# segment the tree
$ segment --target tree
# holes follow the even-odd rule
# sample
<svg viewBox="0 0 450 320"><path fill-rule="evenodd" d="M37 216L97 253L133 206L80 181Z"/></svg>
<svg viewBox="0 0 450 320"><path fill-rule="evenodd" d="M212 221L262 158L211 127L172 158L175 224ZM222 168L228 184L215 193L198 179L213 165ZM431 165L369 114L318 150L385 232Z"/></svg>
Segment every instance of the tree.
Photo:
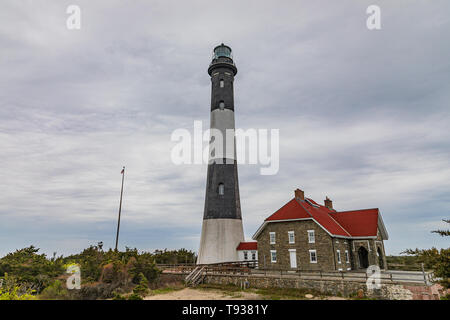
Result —
<svg viewBox="0 0 450 320"><path fill-rule="evenodd" d="M450 236L450 230L436 230L432 231L432 233L436 233L444 237L445 236ZM443 219L444 222L449 223L450 223L450 220L448 219Z"/></svg>
<svg viewBox="0 0 450 320"><path fill-rule="evenodd" d="M417 256L418 261L424 263L425 267L434 270L434 277L439 278L437 282L441 284L446 289L450 288L450 248L442 249L438 250L437 248L433 247L430 249L408 249L401 253ZM436 233L442 236L450 236L450 230L435 230L431 233ZM443 219L443 221L450 224L450 220Z"/></svg>

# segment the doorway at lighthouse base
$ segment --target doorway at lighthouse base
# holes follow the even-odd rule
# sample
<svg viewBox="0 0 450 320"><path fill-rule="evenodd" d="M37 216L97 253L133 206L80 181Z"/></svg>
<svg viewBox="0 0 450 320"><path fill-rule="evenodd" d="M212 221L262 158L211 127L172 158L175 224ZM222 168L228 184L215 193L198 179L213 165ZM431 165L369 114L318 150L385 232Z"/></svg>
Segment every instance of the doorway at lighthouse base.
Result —
<svg viewBox="0 0 450 320"><path fill-rule="evenodd" d="M201 240L199 254L197 262L199 264L205 264L236 261L238 260L236 248L244 239L243 228L241 219L205 219L203 222Z"/></svg>

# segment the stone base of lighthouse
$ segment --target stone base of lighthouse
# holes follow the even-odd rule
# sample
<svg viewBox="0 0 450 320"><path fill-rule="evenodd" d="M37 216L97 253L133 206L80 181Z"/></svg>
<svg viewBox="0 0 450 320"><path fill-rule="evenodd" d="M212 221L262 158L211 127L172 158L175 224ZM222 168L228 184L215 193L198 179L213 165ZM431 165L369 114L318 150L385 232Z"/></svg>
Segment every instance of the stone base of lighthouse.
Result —
<svg viewBox="0 0 450 320"><path fill-rule="evenodd" d="M240 242L244 241L243 225L241 219L204 219L203 221L200 247L197 262L197 264L206 264L237 261L238 259L236 249Z"/></svg>

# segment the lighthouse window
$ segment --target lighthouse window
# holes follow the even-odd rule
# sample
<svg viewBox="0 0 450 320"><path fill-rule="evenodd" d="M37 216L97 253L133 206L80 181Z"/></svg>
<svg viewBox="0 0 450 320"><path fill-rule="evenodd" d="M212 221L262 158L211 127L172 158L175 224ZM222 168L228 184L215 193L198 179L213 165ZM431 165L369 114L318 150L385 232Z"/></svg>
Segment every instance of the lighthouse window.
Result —
<svg viewBox="0 0 450 320"><path fill-rule="evenodd" d="M220 110L224 110L225 106L225 105L224 101L220 101L219 104L219 106Z"/></svg>
<svg viewBox="0 0 450 320"><path fill-rule="evenodd" d="M219 195L224 195L224 184L222 183L221 182L218 186L218 191Z"/></svg>
<svg viewBox="0 0 450 320"><path fill-rule="evenodd" d="M219 83L220 84L220 88L223 88L224 86L224 80L221 79Z"/></svg>

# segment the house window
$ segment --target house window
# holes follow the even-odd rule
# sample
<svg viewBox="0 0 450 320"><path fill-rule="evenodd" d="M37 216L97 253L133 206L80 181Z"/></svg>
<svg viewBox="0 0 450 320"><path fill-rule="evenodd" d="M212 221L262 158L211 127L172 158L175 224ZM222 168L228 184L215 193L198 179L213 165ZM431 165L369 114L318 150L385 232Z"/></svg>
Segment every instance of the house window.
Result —
<svg viewBox="0 0 450 320"><path fill-rule="evenodd" d="M294 244L295 242L295 238L294 231L288 231L288 235L289 241L290 244Z"/></svg>
<svg viewBox="0 0 450 320"><path fill-rule="evenodd" d="M349 255L348 250L345 250L345 255L346 263L347 263L351 262L349 260Z"/></svg>
<svg viewBox="0 0 450 320"><path fill-rule="evenodd" d="M219 104L219 106L220 110L224 110L225 106L225 105L224 101L220 101Z"/></svg>
<svg viewBox="0 0 450 320"><path fill-rule="evenodd" d="M224 184L222 183L221 182L218 186L218 194L220 195L224 195Z"/></svg>
<svg viewBox="0 0 450 320"><path fill-rule="evenodd" d="M223 88L224 86L224 80L221 79L219 83L220 84L220 88Z"/></svg>
<svg viewBox="0 0 450 320"><path fill-rule="evenodd" d="M341 257L340 250L337 250L337 261L340 265L341 263Z"/></svg>
<svg viewBox="0 0 450 320"><path fill-rule="evenodd" d="M271 256L271 261L272 263L276 263L277 261L277 259L276 250L270 250Z"/></svg>
<svg viewBox="0 0 450 320"><path fill-rule="evenodd" d="M256 260L256 252L252 251L252 260Z"/></svg>
<svg viewBox="0 0 450 320"><path fill-rule="evenodd" d="M270 239L270 244L274 244L276 243L275 236L275 232L271 232L269 233Z"/></svg>
<svg viewBox="0 0 450 320"><path fill-rule="evenodd" d="M308 233L308 239L309 243L315 243L315 231L313 230L309 230L307 231Z"/></svg>
<svg viewBox="0 0 450 320"><path fill-rule="evenodd" d="M309 250L310 259L310 263L317 263L317 255L316 250Z"/></svg>
<svg viewBox="0 0 450 320"><path fill-rule="evenodd" d="M244 260L248 260L248 252L246 251L244 251Z"/></svg>

